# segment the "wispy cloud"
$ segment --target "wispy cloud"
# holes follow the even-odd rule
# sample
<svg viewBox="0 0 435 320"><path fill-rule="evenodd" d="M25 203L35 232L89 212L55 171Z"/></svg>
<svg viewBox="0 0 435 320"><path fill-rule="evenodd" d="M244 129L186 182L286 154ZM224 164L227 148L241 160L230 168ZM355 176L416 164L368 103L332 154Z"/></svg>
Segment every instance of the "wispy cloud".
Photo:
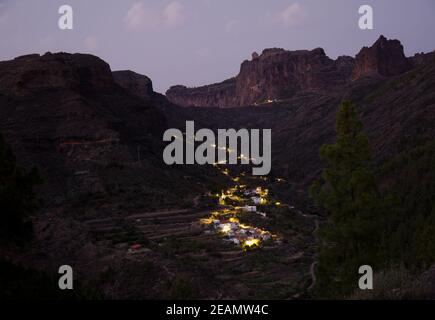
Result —
<svg viewBox="0 0 435 320"><path fill-rule="evenodd" d="M165 7L163 11L163 21L166 26L171 27L176 26L184 22L186 18L183 8L180 2L176 1L174 1L165 6Z"/></svg>
<svg viewBox="0 0 435 320"><path fill-rule="evenodd" d="M145 6L144 2L138 2L134 3L127 13L124 20L126 27L130 30L150 29L151 28L165 27L169 28L177 26L183 23L186 19L186 15L182 4L178 1L173 1L160 9L152 9Z"/></svg>
<svg viewBox="0 0 435 320"><path fill-rule="evenodd" d="M133 5L128 11L124 19L124 20L126 24L129 29L136 29L140 27L144 23L145 17L145 12L143 3L139 2L138 3L134 3Z"/></svg>
<svg viewBox="0 0 435 320"><path fill-rule="evenodd" d="M303 7L298 3L293 3L285 8L277 14L275 16L276 21L277 21L286 27L290 27L300 23L301 22L305 19L305 11Z"/></svg>

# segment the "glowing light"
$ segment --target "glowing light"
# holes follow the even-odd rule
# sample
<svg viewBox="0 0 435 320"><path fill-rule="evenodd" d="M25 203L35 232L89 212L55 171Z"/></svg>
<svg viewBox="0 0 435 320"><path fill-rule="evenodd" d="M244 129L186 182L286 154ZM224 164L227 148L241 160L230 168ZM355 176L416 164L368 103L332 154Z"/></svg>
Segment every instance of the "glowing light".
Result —
<svg viewBox="0 0 435 320"><path fill-rule="evenodd" d="M221 232L227 234L231 231L231 225L229 224L224 224L222 225L221 226Z"/></svg>
<svg viewBox="0 0 435 320"><path fill-rule="evenodd" d="M258 247L260 245L261 241L258 239L252 238L254 239L249 239L244 242L243 246L244 248L248 247L246 248Z"/></svg>
<svg viewBox="0 0 435 320"><path fill-rule="evenodd" d="M241 221L237 218L233 217L229 219L230 222L239 224L240 222Z"/></svg>
<svg viewBox="0 0 435 320"><path fill-rule="evenodd" d="M222 206L219 210L210 212L210 217L201 219L201 224L211 226L208 228L215 230L216 233L237 245L244 251L260 248L263 241L274 240L279 238L269 232L256 227L244 224L240 222L241 217L249 206L245 203L251 200L248 198L256 192L256 201L263 205L269 203L281 206L280 202L271 201L268 196L269 190L262 187L250 187L249 190L247 185L238 185L246 174L243 172L236 176L233 176L228 168L219 166L220 163L226 164L226 160L214 163L218 170L223 174L228 176L234 182L233 186L221 191L221 193L210 194L216 198ZM257 212L265 217L266 213ZM234 151L230 149L222 148L230 152ZM266 177L259 177L263 180L266 180ZM244 207L236 206L237 205L244 205ZM242 154L240 158L246 157Z"/></svg>
<svg viewBox="0 0 435 320"><path fill-rule="evenodd" d="M239 224L239 227L242 229L251 229L251 227L247 225L241 224Z"/></svg>
<svg viewBox="0 0 435 320"><path fill-rule="evenodd" d="M209 225L213 223L213 219L209 218L203 218L205 219L201 219L200 222L200 223L205 225Z"/></svg>

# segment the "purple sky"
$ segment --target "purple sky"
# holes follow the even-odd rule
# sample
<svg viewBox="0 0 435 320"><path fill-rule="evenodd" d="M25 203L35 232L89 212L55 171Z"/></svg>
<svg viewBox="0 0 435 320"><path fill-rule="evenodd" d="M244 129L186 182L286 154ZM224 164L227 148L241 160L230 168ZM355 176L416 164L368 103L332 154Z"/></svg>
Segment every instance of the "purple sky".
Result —
<svg viewBox="0 0 435 320"><path fill-rule="evenodd" d="M264 48L279 47L291 50L323 47L331 58L344 54L354 56L363 45L371 45L382 33L388 38L397 38L401 40L408 56L418 52L435 50L435 0L429 0L279 0L74 0L0 0L0 60L10 59L16 56L35 52L43 54L47 51L86 52L98 55L109 63L113 70L128 69L147 75L152 78L156 91L164 92L170 85L181 84L196 86L221 81L237 74L242 61L249 58L253 51L261 52ZM358 28L358 7L368 3L374 7L374 31L363 31ZM63 4L70 4L74 10L74 30L62 31L58 28L58 7Z"/></svg>

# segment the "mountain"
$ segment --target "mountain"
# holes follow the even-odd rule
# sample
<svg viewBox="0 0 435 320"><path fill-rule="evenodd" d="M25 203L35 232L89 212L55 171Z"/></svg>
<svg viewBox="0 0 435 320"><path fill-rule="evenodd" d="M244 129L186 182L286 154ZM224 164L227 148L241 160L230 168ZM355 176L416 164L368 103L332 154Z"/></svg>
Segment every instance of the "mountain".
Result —
<svg viewBox="0 0 435 320"><path fill-rule="evenodd" d="M382 35L370 48L364 47L355 58L344 56L339 57L335 60L329 59L322 48L311 50L288 51L283 49L265 49L261 55L254 53L251 60L243 61L238 76L220 83L194 88L188 88L179 85L170 88L166 93L167 98L172 102L181 106L210 107L230 107L264 105L291 98L299 93L308 92L324 93L333 90L340 90L347 84L362 77L373 76L389 77L399 75L411 69L413 59L405 57L402 44L397 40L388 40Z"/></svg>
<svg viewBox="0 0 435 320"><path fill-rule="evenodd" d="M203 169L169 167L164 164L162 157L163 144L162 139L163 132L169 127L163 106L168 103L164 97L154 92L149 78L130 71L112 71L107 63L95 56L83 54L48 53L43 55L34 54L0 62L0 129L22 165L26 167L36 166L41 169L45 182L40 190L46 206L65 205L99 197L105 199L107 207L123 203L126 211L145 204L150 208L180 203L180 193L188 203L203 187L197 182L206 183L207 179ZM169 191L166 185L181 180ZM136 194L134 200L124 201L130 194ZM184 191L187 186L190 196ZM192 177L188 182L185 176Z"/></svg>
<svg viewBox="0 0 435 320"><path fill-rule="evenodd" d="M193 218L189 214L184 219L185 208L193 207L197 197L210 189L210 185L218 186L222 177L210 177L209 172L217 173L209 168L195 166L181 167L166 166L162 158L162 135L169 125L162 106L171 104L162 96L153 92L151 79L130 71L112 72L109 65L98 57L86 54L48 53L43 55L31 54L0 62L0 130L11 147L19 165L26 168L37 167L44 181L37 192L43 206L33 218L35 238L23 251L3 244L4 239L0 239L0 268L22 269L9 266L29 266L40 271L23 275L35 278L41 271L50 281L57 276L58 267L66 262L74 267L74 279L86 286L95 287L107 297L154 297L165 292L166 288L145 289L154 279L162 279L163 286L170 282L158 253L150 253L149 260L134 261L128 251L130 245L136 243L149 243L148 237L163 235L174 231L174 226L189 230ZM161 221L152 214L149 221L146 212L159 212L177 208L175 222L166 218ZM114 289L111 282L98 281L107 272L114 272L116 281L125 282L125 287ZM145 215L144 226L128 217L139 213ZM130 277L132 273L143 278L139 282ZM39 295L43 288L39 288L29 296ZM152 264L155 268L142 274Z"/></svg>
<svg viewBox="0 0 435 320"><path fill-rule="evenodd" d="M84 194L104 191L104 175L101 171L115 163L133 167L141 160L151 157L160 158L159 145L154 142L159 140L165 127L165 117L156 107L129 93L115 82L108 64L96 57L82 54L49 54L41 55L30 55L17 58L13 60L0 62L0 126L7 140L11 143L15 153L24 165L35 165L43 170L44 177L48 180L45 185L53 196L46 198L55 199L65 199L76 193Z"/></svg>
<svg viewBox="0 0 435 320"><path fill-rule="evenodd" d="M370 48L364 47L356 56L354 69L352 73L352 80L358 79L364 76L378 75L379 76L389 77L399 75L411 69L412 65L410 59L406 58L404 54L404 50L402 44L397 40L388 40L382 35Z"/></svg>
<svg viewBox="0 0 435 320"><path fill-rule="evenodd" d="M218 84L192 89L180 86L170 89L166 97L154 92L151 79L131 71L112 71L107 63L95 56L63 53L24 56L0 63L0 128L22 166L40 168L45 181L38 193L45 201L34 221L36 239L23 251L0 247L3 256L20 265L31 266L57 276L57 268L66 261L74 266L74 274L81 283L98 288L108 298L166 298L183 297L247 299L288 298L306 290L312 282L310 267L315 261L315 219L323 219L312 206L307 194L307 186L321 174L323 164L319 156L319 146L334 141L336 112L342 100L348 99L355 103L371 145L382 188L396 191L404 210L403 223L408 227L419 221L431 226L426 217L433 209L435 112L435 53L419 54L407 59L399 42L381 37L371 48L365 48L355 57L328 58L322 49L289 52L282 49L267 49L243 63L238 76ZM266 220L255 214L252 221L284 236L281 245L247 253L212 234L206 234L198 222L216 209L214 195L236 183L211 166L166 166L162 160L162 132L168 128L185 128L185 120L195 120L195 129L204 128L268 128L272 129L272 172L266 181L259 179L253 183L263 184L288 207L268 208ZM406 247L407 254L433 252L427 242L421 242L426 246L419 251ZM286 182L274 182L279 176ZM234 171L247 169L235 166ZM431 264L435 259L422 262ZM209 106L203 108L185 106Z"/></svg>
<svg viewBox="0 0 435 320"><path fill-rule="evenodd" d="M272 128L272 175L282 176L299 185L300 194L293 194L293 202L306 196L306 187L321 173L322 165L319 155L319 146L334 141L336 112L342 100L350 100L358 106L359 113L371 142L373 153L378 164L382 164L400 154L432 139L435 134L435 91L435 53L419 54L409 58L404 58L402 45L396 40L388 40L382 37L371 47L362 49L355 59L347 57L338 58L335 62L324 57L322 52L313 53L309 51L290 53L280 50L271 50L278 56L291 56L297 55L317 57L334 68L326 70L347 70L339 73L314 73L318 82L322 75L345 74L346 80L329 81L326 77L323 87L311 78L309 82L298 82L298 86L305 83L306 90L294 91L287 98L278 99L264 107L252 107L212 108L206 101L216 101L215 85L193 89L184 89L187 95L185 106L192 105L192 99L209 108L185 107L175 111L165 111L169 122L174 123L179 119L178 127L182 127L182 119L192 120L204 127L216 129L221 127L236 128ZM278 74L273 86L274 90L287 81L286 77L280 84ZM167 97L175 103L178 101L169 90ZM274 73L275 65L270 63L271 70L265 70L266 74ZM236 81L229 79L227 87ZM263 88L272 81L263 82ZM391 182L395 180L390 177L385 179ZM244 65L256 64L251 61ZM184 96L180 94L179 99L183 100ZM254 56L254 61L261 58Z"/></svg>

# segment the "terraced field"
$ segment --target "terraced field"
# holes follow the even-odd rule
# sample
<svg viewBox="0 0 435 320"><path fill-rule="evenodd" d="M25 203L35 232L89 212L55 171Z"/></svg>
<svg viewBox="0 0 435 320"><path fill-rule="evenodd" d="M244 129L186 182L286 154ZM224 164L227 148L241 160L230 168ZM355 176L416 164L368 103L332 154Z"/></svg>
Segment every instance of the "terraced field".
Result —
<svg viewBox="0 0 435 320"><path fill-rule="evenodd" d="M176 209L148 212L140 212L120 217L120 215L85 221L96 241L112 248L117 252L117 260L122 259L142 265L145 261L154 267L146 272L155 273L155 277L146 278L148 288L154 288L158 282L164 282L170 293L164 297L186 298L191 297L211 299L241 299L245 298L264 299L289 299L302 297L313 283L312 272L316 242L314 233L317 223L313 217L303 214L287 204L275 204L262 206L261 210L268 214L264 218L253 212L244 213L239 217L241 223L267 230L277 236L278 241L267 241L257 246L245 248L228 240L228 235L213 231L210 226L200 222L204 219L209 218L212 213L229 207L218 203L220 199L216 198L216 207L205 207L205 199L217 196L209 195L195 198L195 207L190 209Z"/></svg>

